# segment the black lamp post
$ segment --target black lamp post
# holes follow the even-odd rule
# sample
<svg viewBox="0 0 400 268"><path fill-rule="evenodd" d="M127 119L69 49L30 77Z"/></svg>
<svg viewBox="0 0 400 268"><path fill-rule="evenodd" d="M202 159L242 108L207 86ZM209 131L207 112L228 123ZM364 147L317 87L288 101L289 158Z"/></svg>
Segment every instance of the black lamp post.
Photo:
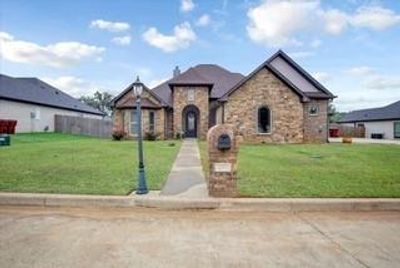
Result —
<svg viewBox="0 0 400 268"><path fill-rule="evenodd" d="M136 191L137 194L147 194L148 192L146 182L144 165L143 156L143 145L142 136L141 103L141 95L143 91L143 85L140 81L138 76L133 86L133 89L136 100L137 121L138 127L137 126L138 142L138 155L139 159L138 174L138 187Z"/></svg>

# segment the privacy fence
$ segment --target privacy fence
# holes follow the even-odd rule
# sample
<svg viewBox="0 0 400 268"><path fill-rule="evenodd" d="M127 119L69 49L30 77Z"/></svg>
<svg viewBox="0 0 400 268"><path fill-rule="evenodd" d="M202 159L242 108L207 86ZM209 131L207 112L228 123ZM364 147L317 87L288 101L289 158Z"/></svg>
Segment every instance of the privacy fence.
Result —
<svg viewBox="0 0 400 268"><path fill-rule="evenodd" d="M336 124L330 124L329 128L330 132L330 137L350 137L361 138L365 138L365 127L363 126L352 126Z"/></svg>
<svg viewBox="0 0 400 268"><path fill-rule="evenodd" d="M59 115L55 115L55 132L78 135L84 135L97 137L104 138L110 138L112 134L112 119L98 119L78 117Z"/></svg>

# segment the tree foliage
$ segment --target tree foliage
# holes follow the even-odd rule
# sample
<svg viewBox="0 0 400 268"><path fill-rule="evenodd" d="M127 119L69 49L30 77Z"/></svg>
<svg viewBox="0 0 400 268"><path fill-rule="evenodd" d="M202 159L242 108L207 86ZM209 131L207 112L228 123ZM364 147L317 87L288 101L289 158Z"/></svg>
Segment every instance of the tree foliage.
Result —
<svg viewBox="0 0 400 268"><path fill-rule="evenodd" d="M328 109L329 123L336 123L340 120L343 115L343 114L338 112L333 104L334 103L329 103Z"/></svg>
<svg viewBox="0 0 400 268"><path fill-rule="evenodd" d="M99 110L109 116L110 116L112 112L111 105L110 103L113 97L112 95L107 92L103 92L97 91L91 96L81 96L79 100L92 107Z"/></svg>

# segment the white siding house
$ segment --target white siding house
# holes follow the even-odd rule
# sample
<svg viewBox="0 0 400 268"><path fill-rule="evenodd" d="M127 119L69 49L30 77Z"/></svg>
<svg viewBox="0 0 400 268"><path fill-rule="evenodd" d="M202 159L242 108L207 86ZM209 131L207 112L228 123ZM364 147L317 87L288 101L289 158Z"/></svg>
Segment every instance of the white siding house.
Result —
<svg viewBox="0 0 400 268"><path fill-rule="evenodd" d="M55 115L63 115L102 119L105 114L83 103L76 99L36 78L15 78L3 75L0 75L0 120L17 120L16 133L27 132L35 132L54 131L54 123Z"/></svg>
<svg viewBox="0 0 400 268"><path fill-rule="evenodd" d="M357 110L349 113L344 116L339 123L344 125L353 126L359 126L361 125L365 127L365 138L372 138L373 134L382 134L384 139L400 139L400 100L387 106L378 108L369 109L361 110Z"/></svg>

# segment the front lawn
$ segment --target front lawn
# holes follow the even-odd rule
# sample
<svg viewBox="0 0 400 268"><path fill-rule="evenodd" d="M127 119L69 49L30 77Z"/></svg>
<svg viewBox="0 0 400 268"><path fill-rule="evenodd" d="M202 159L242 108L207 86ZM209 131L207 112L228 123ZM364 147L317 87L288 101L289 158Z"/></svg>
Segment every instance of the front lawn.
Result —
<svg viewBox="0 0 400 268"><path fill-rule="evenodd" d="M12 136L12 145L8 147L0 147L0 191L15 192L34 192L57 193L126 195L134 190L137 183L137 143L133 141L116 141L79 136L50 133L39 133L37 134L19 134ZM144 142L146 172L149 189L160 189L171 168L180 146L180 141L174 141L175 146L169 146L170 141Z"/></svg>
<svg viewBox="0 0 400 268"><path fill-rule="evenodd" d="M400 145L352 144L334 144L312 145L241 145L238 162L238 188L241 196L252 197L400 197ZM201 153L204 158L206 143L201 143Z"/></svg>

